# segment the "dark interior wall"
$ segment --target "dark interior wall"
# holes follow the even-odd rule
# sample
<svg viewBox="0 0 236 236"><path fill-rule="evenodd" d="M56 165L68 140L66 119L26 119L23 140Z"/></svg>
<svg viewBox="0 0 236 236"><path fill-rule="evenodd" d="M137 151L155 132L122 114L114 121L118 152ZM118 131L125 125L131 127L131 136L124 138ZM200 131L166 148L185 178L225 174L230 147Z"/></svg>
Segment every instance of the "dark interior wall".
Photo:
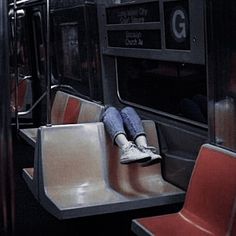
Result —
<svg viewBox="0 0 236 236"><path fill-rule="evenodd" d="M8 20L7 1L0 1L0 48L1 46L0 55L0 92L1 96L0 103L0 234L3 235L13 232L14 220L14 187L13 180L12 147L11 139L10 120L10 102L9 73L9 68L8 61L9 63L8 44Z"/></svg>

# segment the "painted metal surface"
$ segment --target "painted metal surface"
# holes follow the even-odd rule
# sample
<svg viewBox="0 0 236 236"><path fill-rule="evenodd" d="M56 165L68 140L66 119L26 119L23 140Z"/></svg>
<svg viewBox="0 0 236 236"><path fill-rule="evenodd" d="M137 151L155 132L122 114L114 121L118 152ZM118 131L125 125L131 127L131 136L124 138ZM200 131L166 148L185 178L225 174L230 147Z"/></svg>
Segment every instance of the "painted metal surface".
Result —
<svg viewBox="0 0 236 236"><path fill-rule="evenodd" d="M37 174L34 177L35 184L39 183L38 188L38 199L45 209L58 218L62 219L78 217L122 211L182 202L184 198L184 192L176 187L163 180L161 173L160 163L149 167L143 167L137 164L129 165L121 165L119 162L119 152L107 139L104 128L103 123L99 122L97 123L91 123L72 125L61 125L50 127L41 127L39 131L37 140L38 146L35 169ZM156 133L149 134L150 143L156 143ZM149 123L149 129L154 130L154 122Z"/></svg>
<svg viewBox="0 0 236 236"><path fill-rule="evenodd" d="M133 231L138 235L163 235L167 236L172 235L190 235L194 236L207 235L235 235L235 221L236 213L235 209L236 183L236 154L221 148L208 144L204 144L201 149L191 178L184 205L180 212L173 214L143 218L139 219L133 221Z"/></svg>

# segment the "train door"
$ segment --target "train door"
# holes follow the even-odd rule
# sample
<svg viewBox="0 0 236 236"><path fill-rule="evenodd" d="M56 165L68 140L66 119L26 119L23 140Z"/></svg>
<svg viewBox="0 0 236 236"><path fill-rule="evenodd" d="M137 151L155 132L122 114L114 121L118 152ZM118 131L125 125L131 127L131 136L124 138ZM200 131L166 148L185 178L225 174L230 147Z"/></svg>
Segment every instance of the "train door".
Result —
<svg viewBox="0 0 236 236"><path fill-rule="evenodd" d="M40 6L35 6L31 8L30 15L32 21L31 25L32 29L32 33L31 38L33 43L32 47L33 67L32 65L33 71L33 77L34 79L32 84L33 92L33 100L35 104L42 96L42 99L39 104L34 108L33 112L33 116L34 124L38 126L46 123L47 116L46 93L47 87L46 64L46 22L45 20L46 16L45 5L38 5Z"/></svg>
<svg viewBox="0 0 236 236"><path fill-rule="evenodd" d="M9 12L10 20L9 19L10 39L10 62L11 84L11 103L12 117L18 127L18 122L23 120L25 121L31 119L31 115L27 115L20 117L19 112L29 109L32 103L31 96L32 89L31 86L32 73L31 68L30 54L29 39L27 36L27 21L24 8L20 8L14 11L12 6Z"/></svg>
<svg viewBox="0 0 236 236"><path fill-rule="evenodd" d="M66 84L71 86L80 94L97 101L102 101L102 89L101 80L100 61L99 42L97 21L96 12L96 4L91 2L83 1L74 1L66 2L51 1L51 22L52 26L51 35L52 63L52 70L54 79L60 84Z"/></svg>
<svg viewBox="0 0 236 236"><path fill-rule="evenodd" d="M17 18L11 17L10 25L11 45L10 50L11 54L10 61L13 86L12 106L15 113L16 119L20 121L25 118L31 118L27 122L27 124L32 124L32 122L39 124L45 123L46 111L46 101L42 99L38 105L37 101L42 95L46 91L45 60L45 17L45 9L44 2L26 1L24 2L20 2L16 4L16 12ZM9 4L11 8L10 13L14 15L13 5ZM18 106L14 105L18 102Z"/></svg>

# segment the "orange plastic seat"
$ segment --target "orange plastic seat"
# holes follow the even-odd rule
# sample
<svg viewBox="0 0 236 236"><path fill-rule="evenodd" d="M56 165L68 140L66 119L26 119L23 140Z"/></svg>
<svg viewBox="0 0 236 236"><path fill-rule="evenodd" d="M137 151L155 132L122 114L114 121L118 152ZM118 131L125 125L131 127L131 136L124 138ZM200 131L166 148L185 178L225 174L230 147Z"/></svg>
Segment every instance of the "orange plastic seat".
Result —
<svg viewBox="0 0 236 236"><path fill-rule="evenodd" d="M17 110L20 111L22 110L25 103L26 96L28 84L30 82L26 79L22 79L19 81L18 88L18 99ZM11 110L13 113L16 109L15 93L16 81L14 80L12 80L11 85Z"/></svg>
<svg viewBox="0 0 236 236"><path fill-rule="evenodd" d="M67 93L62 91L57 91L57 92L53 101L51 112L51 122L53 125L66 124L87 123L90 122L98 122L100 118L100 114L102 113L104 107L101 105ZM22 138L33 147L35 146L38 128L26 128L24 129L20 129L19 133Z"/></svg>
<svg viewBox="0 0 236 236"><path fill-rule="evenodd" d="M61 91L57 91L52 105L51 116L51 120L52 124L70 124L77 123L78 116L80 111L81 102L79 98Z"/></svg>
<svg viewBox="0 0 236 236"><path fill-rule="evenodd" d="M62 91L57 91L52 107L51 114L51 120L52 124L56 125L57 124L71 124L82 123L95 122L99 121L100 115L103 109L103 106L94 102L86 100L82 98L66 93Z"/></svg>
<svg viewBox="0 0 236 236"><path fill-rule="evenodd" d="M235 223L236 211L236 154L218 147L208 144L206 144L201 147L192 175L186 195L184 206L180 212L167 215L148 217L133 220L132 225L132 230L138 235L150 235L179 236L188 235L195 236L212 235L216 236L231 235L231 236L236 235Z"/></svg>

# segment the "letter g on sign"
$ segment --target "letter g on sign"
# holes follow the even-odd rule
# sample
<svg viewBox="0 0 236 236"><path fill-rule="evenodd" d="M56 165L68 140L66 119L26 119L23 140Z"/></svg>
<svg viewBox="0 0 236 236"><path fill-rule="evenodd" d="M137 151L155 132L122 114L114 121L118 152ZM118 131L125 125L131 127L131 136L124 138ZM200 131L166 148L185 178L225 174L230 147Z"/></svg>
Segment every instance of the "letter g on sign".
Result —
<svg viewBox="0 0 236 236"><path fill-rule="evenodd" d="M188 20L188 16L186 10L180 6L177 7L172 10L172 11L170 19L170 30L173 38L179 43L185 41L189 32Z"/></svg>

